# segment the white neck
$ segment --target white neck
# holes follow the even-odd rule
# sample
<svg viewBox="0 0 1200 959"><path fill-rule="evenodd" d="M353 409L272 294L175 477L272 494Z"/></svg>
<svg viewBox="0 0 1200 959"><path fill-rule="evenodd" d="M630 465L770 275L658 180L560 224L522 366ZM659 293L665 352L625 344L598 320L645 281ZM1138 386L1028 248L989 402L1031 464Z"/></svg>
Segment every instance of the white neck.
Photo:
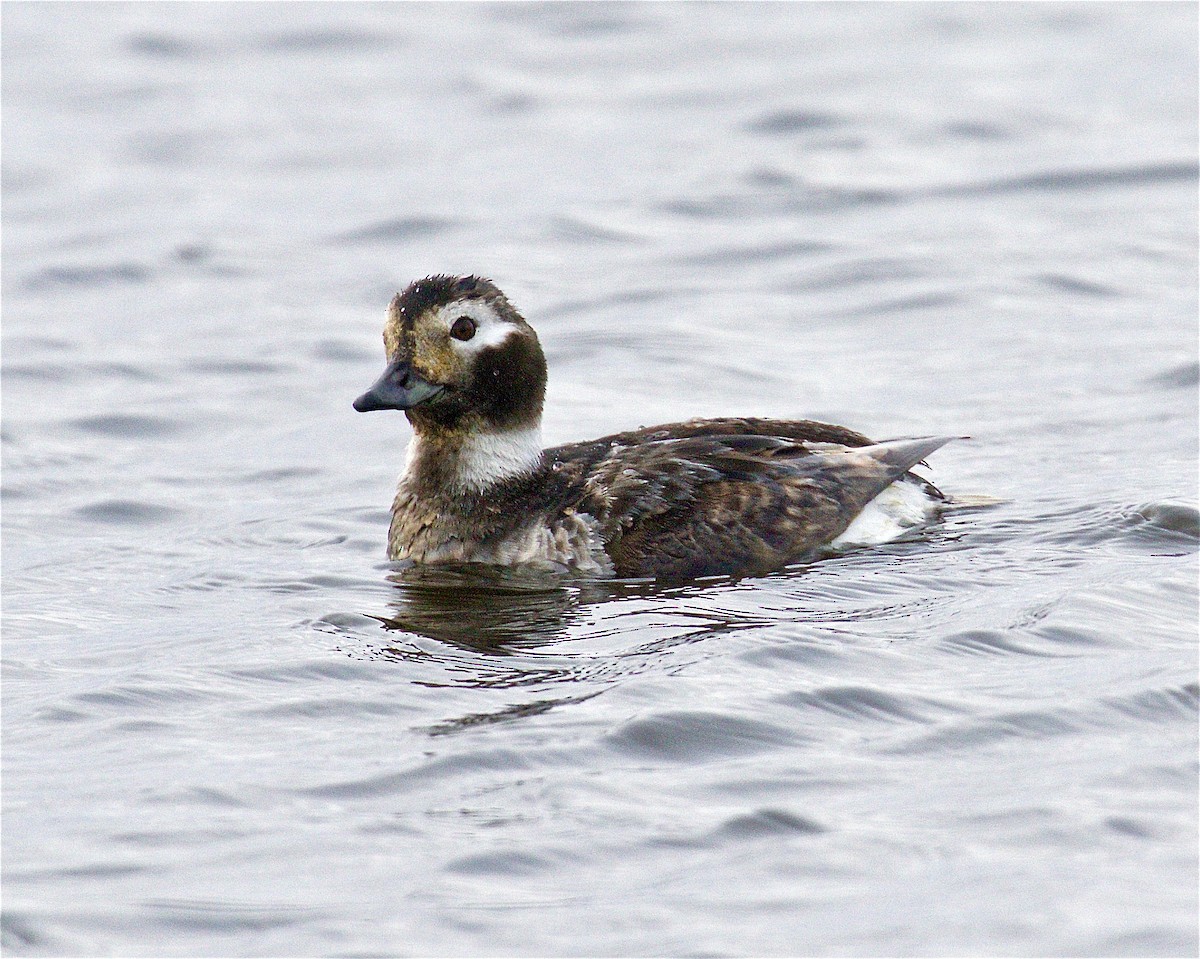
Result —
<svg viewBox="0 0 1200 959"><path fill-rule="evenodd" d="M454 449L438 444L436 450L417 433L413 437L408 449L406 475L415 475L422 466L421 460L433 456L452 456L456 459L452 468L455 485L463 489L482 491L499 482L533 472L542 461L542 442L540 426L497 432L467 434Z"/></svg>

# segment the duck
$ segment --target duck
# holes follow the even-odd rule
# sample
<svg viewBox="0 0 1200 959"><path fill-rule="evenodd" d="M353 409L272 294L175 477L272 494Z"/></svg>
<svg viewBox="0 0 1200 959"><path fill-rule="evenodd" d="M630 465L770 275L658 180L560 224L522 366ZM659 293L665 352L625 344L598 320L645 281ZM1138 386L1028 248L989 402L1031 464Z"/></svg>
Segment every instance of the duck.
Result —
<svg viewBox="0 0 1200 959"><path fill-rule="evenodd" d="M541 428L548 369L536 332L491 279L439 274L412 282L390 301L383 333L387 365L379 379L352 403L356 411L403 410L413 432L392 506L388 540L388 559L411 564L479 564L540 567L612 577L679 581L711 576L758 576L850 547L884 542L934 521L948 500L934 485L910 471L955 436L932 436L876 442L851 429L815 421L741 417L698 419L618 432L596 439L543 448Z"/></svg>

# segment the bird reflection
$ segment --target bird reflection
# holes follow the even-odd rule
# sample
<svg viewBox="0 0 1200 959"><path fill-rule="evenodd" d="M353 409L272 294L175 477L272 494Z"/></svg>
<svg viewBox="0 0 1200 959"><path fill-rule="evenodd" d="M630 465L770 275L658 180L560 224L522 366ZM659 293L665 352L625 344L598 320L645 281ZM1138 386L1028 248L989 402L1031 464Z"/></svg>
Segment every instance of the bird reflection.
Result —
<svg viewBox="0 0 1200 959"><path fill-rule="evenodd" d="M607 632L596 620L612 620L610 629L635 628L643 645L655 639L667 641L691 634L702 634L751 624L738 615L731 623L727 615L688 608L680 602L714 584L700 582L685 588L667 588L648 580L596 580L572 575L476 565L452 566L411 566L393 571L387 578L397 587L389 616L373 616L387 629L425 637L465 650L499 657L526 652L570 638ZM656 624L617 621L638 614L655 616Z"/></svg>
<svg viewBox="0 0 1200 959"><path fill-rule="evenodd" d="M570 627L581 620L586 604L597 600L598 585L577 578L478 566L413 566L390 573L389 578L397 588L396 598L391 602L392 616L377 617L386 628L428 637L467 650L495 655L504 655L549 644L566 636Z"/></svg>

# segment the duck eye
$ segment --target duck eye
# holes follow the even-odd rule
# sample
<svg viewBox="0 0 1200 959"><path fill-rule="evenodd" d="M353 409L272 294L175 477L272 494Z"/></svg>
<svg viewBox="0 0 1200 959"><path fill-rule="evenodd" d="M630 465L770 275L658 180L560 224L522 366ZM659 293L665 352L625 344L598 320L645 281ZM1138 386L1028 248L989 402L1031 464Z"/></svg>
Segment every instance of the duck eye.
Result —
<svg viewBox="0 0 1200 959"><path fill-rule="evenodd" d="M466 341L472 339L476 332L477 326L474 320L466 316L462 316L455 320L450 330L450 335L456 339L462 341Z"/></svg>

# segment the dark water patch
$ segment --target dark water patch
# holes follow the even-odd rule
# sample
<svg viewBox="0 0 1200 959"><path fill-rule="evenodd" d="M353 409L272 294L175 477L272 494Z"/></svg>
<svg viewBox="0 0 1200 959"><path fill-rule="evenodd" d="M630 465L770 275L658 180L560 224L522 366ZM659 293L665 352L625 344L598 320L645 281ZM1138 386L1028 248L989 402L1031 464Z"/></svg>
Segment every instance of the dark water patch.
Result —
<svg viewBox="0 0 1200 959"><path fill-rule="evenodd" d="M45 268L28 275L24 281L25 288L36 292L106 286L116 284L144 284L152 275L152 271L144 265L131 262L122 262L107 265L85 266L62 266Z"/></svg>
<svg viewBox="0 0 1200 959"><path fill-rule="evenodd" d="M573 315L590 313L607 308L630 304L647 304L675 298L688 291L676 289L670 290L659 288L637 288L611 294L601 298L593 298L567 301L559 303L546 311L547 318L560 318Z"/></svg>
<svg viewBox="0 0 1200 959"><path fill-rule="evenodd" d="M522 93L511 93L490 97L487 102L487 109L493 114L503 116L515 116L533 113L541 107L541 101L532 94Z"/></svg>
<svg viewBox="0 0 1200 959"><path fill-rule="evenodd" d="M18 881L41 882L63 879L110 879L142 873L150 868L144 864L93 863L76 866L38 868L25 871L11 871L6 876L6 882L14 880Z"/></svg>
<svg viewBox="0 0 1200 959"><path fill-rule="evenodd" d="M1116 698L1108 698L1102 701L1108 709L1124 717L1154 722L1178 719L1194 719L1200 710L1200 684L1190 683L1175 687L1144 691Z"/></svg>
<svg viewBox="0 0 1200 959"><path fill-rule="evenodd" d="M556 36L572 39L588 39L635 33L643 29L643 22L632 15L637 7L618 4L599 3L579 5L531 5L528 9L532 15L530 25Z"/></svg>
<svg viewBox="0 0 1200 959"><path fill-rule="evenodd" d="M1013 139L1013 132L1000 124L985 121L971 120L964 120L944 124L941 129L946 134L952 138L969 141L990 143Z"/></svg>
<svg viewBox="0 0 1200 959"><path fill-rule="evenodd" d="M183 367L190 371L200 373L209 373L221 375L250 376L260 376L290 371L295 368L290 364L255 360L225 359L204 359L188 361Z"/></svg>
<svg viewBox="0 0 1200 959"><path fill-rule="evenodd" d="M214 787L205 786L163 790L147 797L146 802L173 807L182 805L187 806L196 805L221 809L250 809L251 803L224 790Z"/></svg>
<svg viewBox="0 0 1200 959"><path fill-rule="evenodd" d="M1106 828L1118 834L1140 839L1157 839L1157 831L1152 827L1139 820L1129 816L1109 816L1103 821Z"/></svg>
<svg viewBox="0 0 1200 959"><path fill-rule="evenodd" d="M897 281L917 278L920 274L911 261L887 257L873 257L849 262L807 274L804 278L784 285L783 289L788 292L801 292L830 290L867 285L890 285Z"/></svg>
<svg viewBox="0 0 1200 959"><path fill-rule="evenodd" d="M623 246L641 245L645 242L644 238L631 232L608 227L573 216L562 215L552 218L547 231L553 236L566 242L593 244L597 243Z"/></svg>
<svg viewBox="0 0 1200 959"><path fill-rule="evenodd" d="M298 479L307 479L322 475L326 471L316 467L310 467L293 466L256 471L236 476L233 480L238 483L252 484L275 483Z"/></svg>
<svg viewBox="0 0 1200 959"><path fill-rule="evenodd" d="M800 181L791 174L773 167L763 167L759 166L747 171L741 178L742 182L754 188L767 188L771 189L794 188Z"/></svg>
<svg viewBox="0 0 1200 959"><path fill-rule="evenodd" d="M306 907L288 905L258 906L218 902L178 900L147 900L142 905L153 914L155 921L167 927L181 930L226 933L245 931L261 933L269 930L285 928L309 921L322 915L322 911Z"/></svg>
<svg viewBox="0 0 1200 959"><path fill-rule="evenodd" d="M756 189L749 193L726 194L702 199L672 199L656 205L654 209L667 215L696 220L739 220L749 217L827 213L892 205L909 198L902 190L883 188L864 188L800 184L776 189Z"/></svg>
<svg viewBox="0 0 1200 959"><path fill-rule="evenodd" d="M177 246L172 253L172 258L181 263L189 265L196 265L204 263L210 260L214 254L213 248L201 243L185 243Z"/></svg>
<svg viewBox="0 0 1200 959"><path fill-rule="evenodd" d="M843 717L874 722L927 722L939 714L962 712L959 708L910 696L900 696L877 689L860 686L825 687L811 692L795 692L779 697L777 701L795 708L813 709Z"/></svg>
<svg viewBox="0 0 1200 959"><path fill-rule="evenodd" d="M37 922L7 908L0 915L0 947L11 955L10 950L43 949L48 951L53 941L52 937L45 935L39 930ZM59 954L66 955L68 951L62 950Z"/></svg>
<svg viewBox="0 0 1200 959"><path fill-rule="evenodd" d="M1034 277L1036 282L1051 289L1074 296L1084 296L1094 298L1113 298L1122 295L1120 291L1110 285L1061 274L1040 274Z"/></svg>
<svg viewBox="0 0 1200 959"><path fill-rule="evenodd" d="M251 588L260 591L273 594L288 595L302 593L319 592L321 588L312 584L301 581L289 580L272 580L263 582L251 583Z"/></svg>
<svg viewBox="0 0 1200 959"><path fill-rule="evenodd" d="M0 379L8 380L19 379L37 382L53 383L70 381L76 379L80 376L80 370L75 366L56 363L5 363L0 369Z"/></svg>
<svg viewBox="0 0 1200 959"><path fill-rule="evenodd" d="M1194 550L1200 541L1200 511L1190 504L1168 501L1133 505L1118 503L1087 504L1054 510L1002 525L1014 532L1032 534L1038 541L1071 550L1085 547L1114 546L1122 549L1135 548L1139 551L1174 550Z"/></svg>
<svg viewBox="0 0 1200 959"><path fill-rule="evenodd" d="M945 725L884 751L909 754L931 749L965 749L1011 740L1031 739L1036 740L1089 731L1127 728L1130 720L1157 725L1167 722L1183 721L1193 725L1200 711L1200 685L1193 683L1178 687L1146 691L1119 697L1110 697L1082 707L1063 707L988 715Z"/></svg>
<svg viewBox="0 0 1200 959"><path fill-rule="evenodd" d="M511 705L495 711L486 713L474 713L424 728L432 736L445 735L502 723L507 723L544 714L561 705L583 702L599 695L600 690L589 694L538 700L532 702Z"/></svg>
<svg viewBox="0 0 1200 959"><path fill-rule="evenodd" d="M1011 193L1092 191L1112 187L1154 185L1196 181L1198 172L1196 161L1182 161L1124 167L1065 170L1054 170L972 184L944 187L929 192L933 196L1002 195Z"/></svg>
<svg viewBox="0 0 1200 959"><path fill-rule="evenodd" d="M340 244L398 243L431 238L459 224L454 221L442 218L415 216L401 216L377 222L338 234L330 238L329 242Z"/></svg>
<svg viewBox="0 0 1200 959"><path fill-rule="evenodd" d="M927 293L895 298L840 312L838 315L849 317L865 317L927 311L955 305L965 302L962 294L950 293Z"/></svg>
<svg viewBox="0 0 1200 959"><path fill-rule="evenodd" d="M139 162L173 167L188 168L200 165L203 151L206 143L200 136L182 132L156 132L152 133L141 133L131 139L129 145L129 156Z"/></svg>
<svg viewBox="0 0 1200 959"><path fill-rule="evenodd" d="M179 828L181 829L139 830L117 833L111 836L112 841L123 845L149 849L207 845L216 842L241 838L248 834L243 830L210 828Z"/></svg>
<svg viewBox="0 0 1200 959"><path fill-rule="evenodd" d="M788 202L779 204L783 210L808 211L832 211L893 205L907 198L902 190L878 187L874 188L861 188L838 186L828 186L820 187L812 186L799 195L783 196Z"/></svg>
<svg viewBox="0 0 1200 959"><path fill-rule="evenodd" d="M260 36L254 44L258 48L267 52L330 54L383 50L403 46L404 40L397 34L387 34L362 30L314 27L306 29L289 30Z"/></svg>
<svg viewBox="0 0 1200 959"><path fill-rule="evenodd" d="M1200 511L1196 507L1181 503L1165 502L1146 504L1137 508L1135 515L1145 521L1146 526L1193 541L1200 539Z"/></svg>
<svg viewBox="0 0 1200 959"><path fill-rule="evenodd" d="M1064 710L1034 710L988 716L945 725L899 745L883 749L886 753L906 754L945 749L954 750L972 749L1012 740L1038 740L1076 733L1089 725L1079 721Z"/></svg>
<svg viewBox="0 0 1200 959"><path fill-rule="evenodd" d="M221 675L237 681L245 682L287 685L304 685L329 680L340 682L380 682L378 673L350 660L322 658L305 662L295 662L293 658L283 658L276 664L223 671Z"/></svg>
<svg viewBox="0 0 1200 959"><path fill-rule="evenodd" d="M180 37L157 32L136 33L126 39L125 46L130 52L143 57L165 60L182 61L197 60L205 49Z"/></svg>
<svg viewBox="0 0 1200 959"><path fill-rule="evenodd" d="M787 644L776 644L763 648L753 648L739 654L740 659L750 664L772 668L787 668L799 665L819 669L830 667L842 658L842 652L827 641L819 642L810 634L818 631L821 627L815 626L801 635L801 627L794 625L784 631L788 638Z"/></svg>
<svg viewBox="0 0 1200 959"><path fill-rule="evenodd" d="M795 108L774 111L763 115L747 123L744 128L747 132L772 136L790 135L831 129L842 125L844 121L838 115L824 111Z"/></svg>
<svg viewBox="0 0 1200 959"><path fill-rule="evenodd" d="M31 163L21 163L14 155L12 161L7 154L3 162L3 195L6 200L14 198L27 192L37 196L58 182L59 178L52 167ZM16 151L10 151L11 156Z"/></svg>
<svg viewBox="0 0 1200 959"><path fill-rule="evenodd" d="M514 666L502 661L455 658L450 650L432 650L420 647L416 641L401 638L386 646L368 643L354 650L343 650L347 655L370 662L391 662L407 667L434 667L438 671L427 678L415 681L417 685L431 689L483 689L506 690L544 689L579 682L582 670L565 666L532 665L526 662Z"/></svg>
<svg viewBox="0 0 1200 959"><path fill-rule="evenodd" d="M553 867L557 864L543 857L524 852L514 851L483 853L464 856L450 861L445 867L448 872L470 875L520 876L535 875Z"/></svg>
<svg viewBox="0 0 1200 959"><path fill-rule="evenodd" d="M356 363L372 360L378 360L380 356L378 351L369 349L356 341L328 339L317 342L312 349L312 355L318 359L337 362Z"/></svg>
<svg viewBox="0 0 1200 959"><path fill-rule="evenodd" d="M178 420L155 416L117 413L82 417L70 421L71 425L83 431L104 436L141 439L171 436L179 432L184 425Z"/></svg>
<svg viewBox="0 0 1200 959"><path fill-rule="evenodd" d="M78 710L59 707L46 707L35 711L35 718L41 721L53 723L72 723L91 719L93 714Z"/></svg>
<svg viewBox="0 0 1200 959"><path fill-rule="evenodd" d="M359 636L366 630L378 627L378 620L365 614L355 613L331 613L310 622L306 621L303 625L309 625L315 630L335 635L346 635Z"/></svg>
<svg viewBox="0 0 1200 959"><path fill-rule="evenodd" d="M76 515L91 521L115 525L142 526L163 523L181 514L180 510L162 505L123 499L106 499L77 508L73 511Z"/></svg>
<svg viewBox="0 0 1200 959"><path fill-rule="evenodd" d="M717 249L678 258L677 262L702 266L721 265L734 265L770 261L780 259L796 259L827 252L833 248L828 244L817 241L794 241L767 245Z"/></svg>
<svg viewBox="0 0 1200 959"><path fill-rule="evenodd" d="M1126 645L1109 630L1096 626L1086 624L1080 625L1068 625L1060 623L1038 623L1031 628L1030 632L1050 643L1081 649L1094 649Z"/></svg>
<svg viewBox="0 0 1200 959"><path fill-rule="evenodd" d="M70 701L88 706L93 706L116 710L123 714L135 709L160 709L165 706L189 702L205 701L216 698L217 694L196 686L187 686L178 684L145 683L137 685L122 685L103 690L81 693L72 696Z"/></svg>
<svg viewBox="0 0 1200 959"><path fill-rule="evenodd" d="M1155 375L1145 381L1147 385L1168 389L1194 389L1200 385L1200 362L1193 361L1178 366Z"/></svg>
<svg viewBox="0 0 1200 959"><path fill-rule="evenodd" d="M796 835L818 835L828 831L826 827L812 819L782 810L765 807L750 814L736 816L723 823L716 832L720 836L737 839L783 838Z"/></svg>
<svg viewBox="0 0 1200 959"><path fill-rule="evenodd" d="M78 351L78 345L75 341L66 338L43 335L15 335L6 339L5 350L15 349L33 352L44 350L63 353Z"/></svg>
<svg viewBox="0 0 1200 959"><path fill-rule="evenodd" d="M1011 631L988 629L974 629L954 633L943 638L937 643L938 647L949 652L970 655L1020 655L1040 657L1051 657L1059 654L1038 647L1020 639Z"/></svg>
<svg viewBox="0 0 1200 959"><path fill-rule="evenodd" d="M618 751L639 759L681 762L700 762L712 759L748 755L777 746L796 743L800 737L791 731L767 723L709 711L676 711L662 713L627 723L606 737L609 744Z"/></svg>
<svg viewBox="0 0 1200 959"><path fill-rule="evenodd" d="M129 362L113 361L96 361L82 364L80 368L85 375L145 383L161 382L163 377L145 366Z"/></svg>
<svg viewBox="0 0 1200 959"><path fill-rule="evenodd" d="M1195 931L1184 933L1178 929L1167 926L1143 925L1136 929L1090 942L1085 941L1063 950L1061 954L1085 957L1190 957L1200 954L1200 947Z"/></svg>
<svg viewBox="0 0 1200 959"><path fill-rule="evenodd" d="M421 830L396 818L391 818L383 821L365 823L357 828L357 832L362 835L373 836L394 836L415 837L421 835Z"/></svg>
<svg viewBox="0 0 1200 959"><path fill-rule="evenodd" d="M139 719L137 720L127 720L116 723L111 727L113 731L123 733L148 733L159 736L177 728L174 724L152 719Z"/></svg>
<svg viewBox="0 0 1200 959"><path fill-rule="evenodd" d="M464 775L479 775L489 771L510 774L532 768L528 754L523 751L500 749L475 751L430 759L418 765L402 771L308 787L292 788L281 790L288 793L325 798L361 799L405 793L431 782L457 778Z"/></svg>
<svg viewBox="0 0 1200 959"><path fill-rule="evenodd" d="M162 377L147 368L129 363L115 362L98 362L68 363L43 361L33 362L7 363L3 367L0 376L5 379L19 379L37 382L71 382L83 379L94 380L98 378L148 383L161 381Z"/></svg>
<svg viewBox="0 0 1200 959"><path fill-rule="evenodd" d="M349 720L372 716L388 717L402 715L413 711L411 705L385 700L368 700L360 697L351 699L322 694L319 698L291 701L241 711L239 715L249 718L295 718L318 719L345 719Z"/></svg>

